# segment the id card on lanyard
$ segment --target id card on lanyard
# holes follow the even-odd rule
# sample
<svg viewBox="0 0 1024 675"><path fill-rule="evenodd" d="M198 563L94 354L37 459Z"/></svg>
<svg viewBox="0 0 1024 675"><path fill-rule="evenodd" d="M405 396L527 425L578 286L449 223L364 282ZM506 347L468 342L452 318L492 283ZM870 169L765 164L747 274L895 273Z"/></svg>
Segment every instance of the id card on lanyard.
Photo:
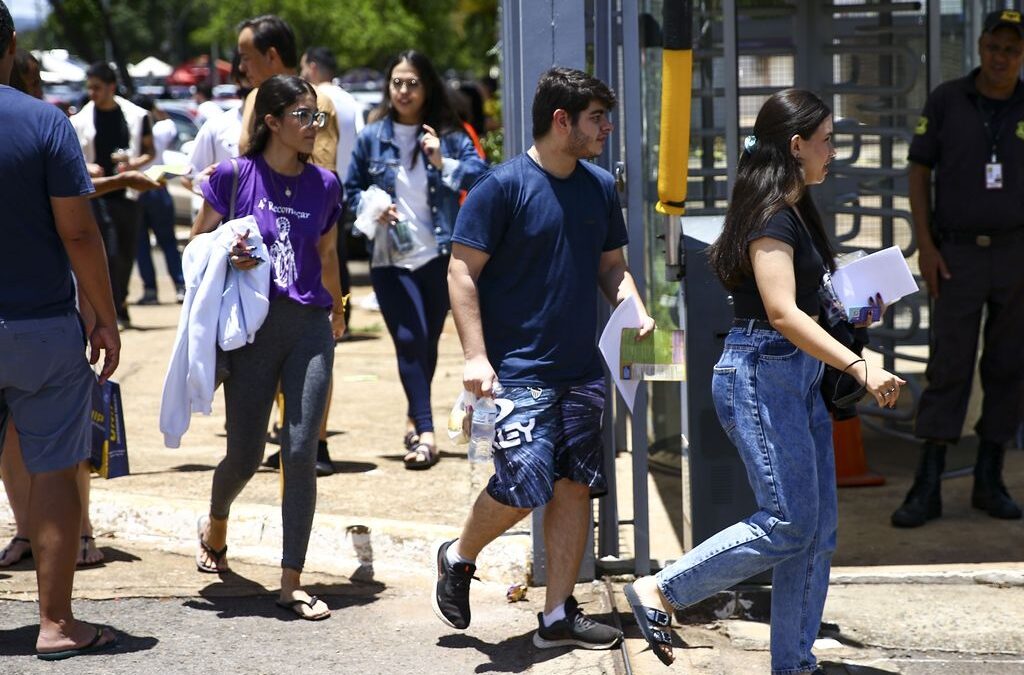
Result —
<svg viewBox="0 0 1024 675"><path fill-rule="evenodd" d="M985 186L987 190L997 190L1003 188L1003 178L1002 163L998 161L994 147L990 160L985 166Z"/></svg>
<svg viewBox="0 0 1024 675"><path fill-rule="evenodd" d="M1002 130L1001 117L1006 108L987 110L980 96L976 101L978 110L982 117L987 139L990 144L990 161L985 164L985 190L1003 190L1003 164L999 159L997 150L999 138Z"/></svg>

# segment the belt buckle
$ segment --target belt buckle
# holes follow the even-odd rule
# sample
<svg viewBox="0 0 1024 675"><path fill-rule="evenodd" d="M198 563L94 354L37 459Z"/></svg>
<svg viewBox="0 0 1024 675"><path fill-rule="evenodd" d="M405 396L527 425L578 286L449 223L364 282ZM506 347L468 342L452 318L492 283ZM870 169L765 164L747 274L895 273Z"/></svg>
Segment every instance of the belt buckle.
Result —
<svg viewBox="0 0 1024 675"><path fill-rule="evenodd" d="M975 238L975 244L980 247L988 247L992 244L992 239L990 235L977 235Z"/></svg>

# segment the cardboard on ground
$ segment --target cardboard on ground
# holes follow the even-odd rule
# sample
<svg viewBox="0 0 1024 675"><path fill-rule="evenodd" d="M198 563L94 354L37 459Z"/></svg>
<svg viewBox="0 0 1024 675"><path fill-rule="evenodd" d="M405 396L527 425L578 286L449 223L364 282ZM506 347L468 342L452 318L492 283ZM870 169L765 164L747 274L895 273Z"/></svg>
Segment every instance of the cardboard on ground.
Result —
<svg viewBox="0 0 1024 675"><path fill-rule="evenodd" d="M918 287L899 247L893 246L857 259L837 269L832 276L833 287L844 308L849 312L868 305L868 299L880 294L884 304L891 304L917 291Z"/></svg>
<svg viewBox="0 0 1024 675"><path fill-rule="evenodd" d="M145 170L145 175L151 179L158 182L164 182L170 178L188 175L191 171L191 166L184 164L177 165L161 164L159 165L154 165Z"/></svg>

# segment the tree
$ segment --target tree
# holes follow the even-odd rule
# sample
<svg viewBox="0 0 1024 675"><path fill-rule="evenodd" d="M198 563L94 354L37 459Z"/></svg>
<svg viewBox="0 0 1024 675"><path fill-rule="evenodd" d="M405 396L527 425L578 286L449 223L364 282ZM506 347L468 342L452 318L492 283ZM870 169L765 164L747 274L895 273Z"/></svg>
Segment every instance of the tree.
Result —
<svg viewBox="0 0 1024 675"><path fill-rule="evenodd" d="M235 45L237 24L243 19L266 13L277 13L293 27L299 46L324 45L335 51L341 70L362 66L382 68L390 56L404 49L416 48L428 53L439 67L483 72L488 64L486 53L496 42L497 0L318 0L295 0L283 6L274 0L196 0L206 21L192 35L194 45L202 45L216 42L224 46Z"/></svg>
<svg viewBox="0 0 1024 675"><path fill-rule="evenodd" d="M170 61L179 62L206 50L189 45L188 35L203 18L201 14L194 11L195 0L178 0L171 2L160 0L48 0L52 11L44 24L28 38L27 45L36 48L64 47L90 63L105 58L104 38L110 36L114 51L121 54L120 60L134 62L151 55Z"/></svg>
<svg viewBox="0 0 1024 675"><path fill-rule="evenodd" d="M40 30L27 41L32 47L43 48L63 45L89 62L105 58L104 35L110 38L119 62L138 61L150 54L175 63L208 51L214 43L225 53L233 52L240 20L266 13L277 13L293 26L300 49L319 44L335 50L341 70L362 66L381 69L393 54L413 47L427 53L442 72L449 69L484 75L495 60L487 54L497 42L497 0L290 0L286 3L274 0L49 0L53 11Z"/></svg>

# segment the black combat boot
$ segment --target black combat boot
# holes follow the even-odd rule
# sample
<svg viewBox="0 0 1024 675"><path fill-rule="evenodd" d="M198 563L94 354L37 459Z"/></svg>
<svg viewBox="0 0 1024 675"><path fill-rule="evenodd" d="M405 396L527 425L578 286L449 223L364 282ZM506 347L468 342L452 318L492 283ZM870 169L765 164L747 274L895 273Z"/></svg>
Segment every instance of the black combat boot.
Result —
<svg viewBox="0 0 1024 675"><path fill-rule="evenodd" d="M1009 495L1002 478L1003 463L1005 450L1002 444L979 438L978 454L974 472L974 483L971 500L972 506L985 511L990 516L1002 519L1021 519L1022 511Z"/></svg>
<svg viewBox="0 0 1024 675"><path fill-rule="evenodd" d="M941 478L945 465L946 445L927 441L922 445L922 454L913 484L903 503L891 516L892 526L909 528L922 526L929 520L940 517L942 513L941 498Z"/></svg>

